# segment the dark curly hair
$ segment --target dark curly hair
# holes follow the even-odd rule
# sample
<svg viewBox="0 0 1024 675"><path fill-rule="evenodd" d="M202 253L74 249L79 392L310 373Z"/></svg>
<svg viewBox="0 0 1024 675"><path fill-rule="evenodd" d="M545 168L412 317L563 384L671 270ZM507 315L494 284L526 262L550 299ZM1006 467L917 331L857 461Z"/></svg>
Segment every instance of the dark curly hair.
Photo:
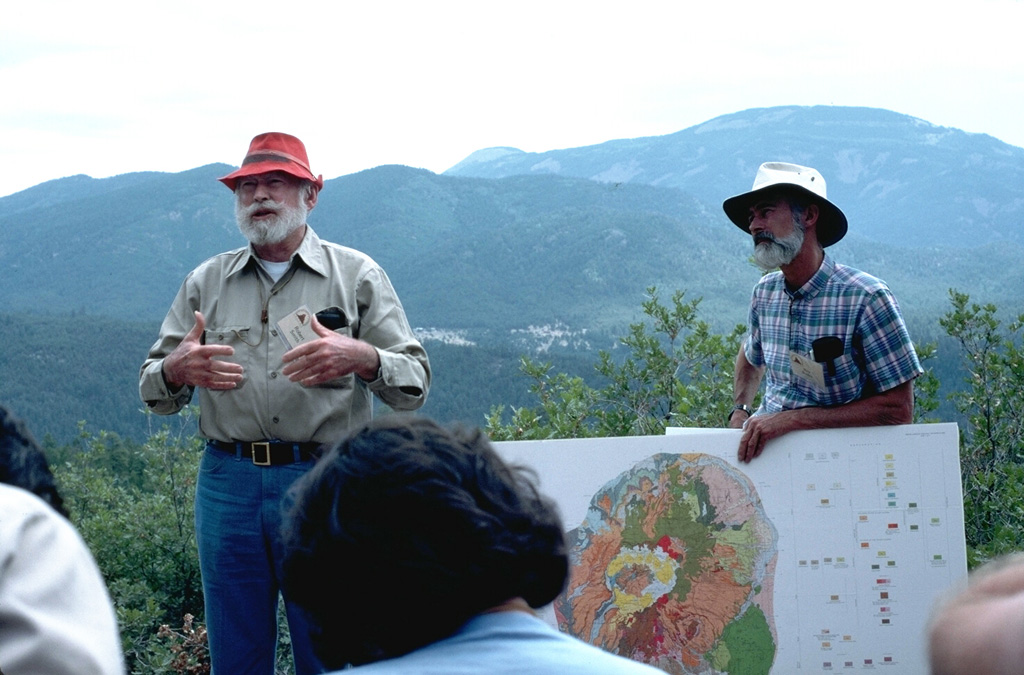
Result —
<svg viewBox="0 0 1024 675"><path fill-rule="evenodd" d="M505 464L480 431L448 430L425 418L391 415L369 423L337 444L293 487L284 528L285 549L283 586L287 597L304 608L318 628L314 639L319 657L330 670L395 657L449 636L471 617L512 598L522 597L534 608L550 603L564 587L569 569L563 527L554 505L537 492L535 476L526 468Z"/></svg>
<svg viewBox="0 0 1024 675"><path fill-rule="evenodd" d="M45 501L64 517L68 516L45 455L22 421L14 417L6 407L0 405L0 482L30 491Z"/></svg>

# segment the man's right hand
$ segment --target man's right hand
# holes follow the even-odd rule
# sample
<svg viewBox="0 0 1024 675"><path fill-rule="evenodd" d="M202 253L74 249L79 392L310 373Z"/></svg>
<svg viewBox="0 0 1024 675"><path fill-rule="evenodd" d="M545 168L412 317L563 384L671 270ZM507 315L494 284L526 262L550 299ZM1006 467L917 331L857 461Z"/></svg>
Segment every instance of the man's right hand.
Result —
<svg viewBox="0 0 1024 675"><path fill-rule="evenodd" d="M748 414L741 410L734 410L728 420L728 428L737 429L742 429L749 416Z"/></svg>
<svg viewBox="0 0 1024 675"><path fill-rule="evenodd" d="M172 352L165 357L162 365L164 378L170 388L177 389L185 385L220 390L235 389L243 379L243 367L239 364L214 358L220 356L232 356L235 350L229 345L203 345L201 341L205 328L205 320L201 312L195 311L196 323Z"/></svg>
<svg viewBox="0 0 1024 675"><path fill-rule="evenodd" d="M743 463L748 463L762 454L768 441L800 428L793 423L798 419L799 412L794 410L787 410L774 413L762 414L749 418L743 426L744 432L741 437L738 452L738 460ZM741 414L734 417L742 417Z"/></svg>

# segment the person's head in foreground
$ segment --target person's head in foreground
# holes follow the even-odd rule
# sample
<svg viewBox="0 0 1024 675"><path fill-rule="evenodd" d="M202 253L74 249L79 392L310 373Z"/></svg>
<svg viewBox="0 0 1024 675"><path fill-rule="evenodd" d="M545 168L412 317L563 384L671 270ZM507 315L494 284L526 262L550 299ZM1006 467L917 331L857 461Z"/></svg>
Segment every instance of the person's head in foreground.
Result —
<svg viewBox="0 0 1024 675"><path fill-rule="evenodd" d="M397 657L449 636L475 615L497 608L537 608L552 602L566 583L568 562L562 525L553 504L539 494L531 473L504 463L479 431L450 431L426 419L389 415L356 430L329 451L293 489L293 502L285 522L284 586L291 599L305 608L319 629L316 651L328 669Z"/></svg>
<svg viewBox="0 0 1024 675"><path fill-rule="evenodd" d="M943 600L934 609L928 631L929 661L933 675L1010 675L1024 672L1024 553L1016 553L993 561L973 571L966 587Z"/></svg>

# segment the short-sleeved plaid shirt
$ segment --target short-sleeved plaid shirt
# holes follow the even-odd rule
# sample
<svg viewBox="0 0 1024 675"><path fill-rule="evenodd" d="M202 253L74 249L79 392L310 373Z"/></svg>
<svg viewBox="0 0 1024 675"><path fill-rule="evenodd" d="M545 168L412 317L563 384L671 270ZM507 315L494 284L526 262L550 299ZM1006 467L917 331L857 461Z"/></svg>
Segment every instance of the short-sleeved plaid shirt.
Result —
<svg viewBox="0 0 1024 675"><path fill-rule="evenodd" d="M915 378L923 372L895 298L883 281L858 270L836 264L827 253L820 268L806 284L793 293L787 290L782 272L773 272L763 277L754 287L749 316L749 332L745 344L745 356L756 367L766 366L766 390L758 414L810 406L836 406L856 400L867 394L883 392ZM812 359L812 343L817 339L831 336L840 338L844 353L834 360L834 373L825 368L825 388L821 389L811 380L793 375L790 359L790 350Z"/></svg>

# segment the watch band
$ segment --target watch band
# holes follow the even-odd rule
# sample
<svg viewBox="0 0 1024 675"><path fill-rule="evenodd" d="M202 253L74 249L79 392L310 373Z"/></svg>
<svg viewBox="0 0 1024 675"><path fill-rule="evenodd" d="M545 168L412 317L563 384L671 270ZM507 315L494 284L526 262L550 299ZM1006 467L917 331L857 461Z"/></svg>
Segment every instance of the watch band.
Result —
<svg viewBox="0 0 1024 675"><path fill-rule="evenodd" d="M753 415L754 409L747 405L743 404L736 404L729 413L727 417L727 424L731 419L732 415L737 411L742 411L746 413L748 417Z"/></svg>

